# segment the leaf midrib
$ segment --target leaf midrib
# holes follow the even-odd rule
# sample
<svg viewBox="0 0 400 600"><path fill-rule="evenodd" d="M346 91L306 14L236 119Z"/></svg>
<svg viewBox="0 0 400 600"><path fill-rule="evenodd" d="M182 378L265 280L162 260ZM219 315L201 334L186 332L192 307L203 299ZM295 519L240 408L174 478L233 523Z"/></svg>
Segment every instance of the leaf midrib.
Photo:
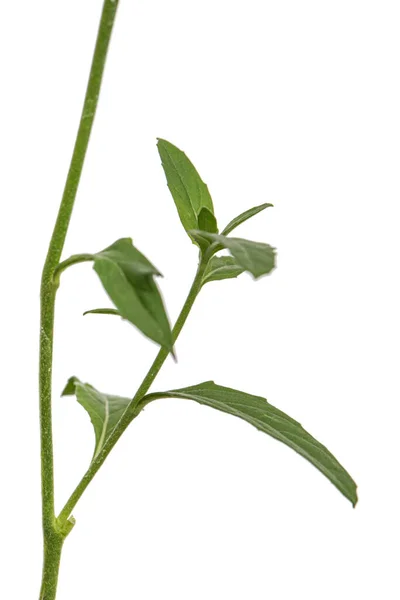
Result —
<svg viewBox="0 0 400 600"><path fill-rule="evenodd" d="M187 188L176 164L167 148L165 148L165 149L178 177L182 185L188 200L194 216L196 221L197 221L197 216L196 211ZM200 203L201 201L201 193L200 195Z"/></svg>

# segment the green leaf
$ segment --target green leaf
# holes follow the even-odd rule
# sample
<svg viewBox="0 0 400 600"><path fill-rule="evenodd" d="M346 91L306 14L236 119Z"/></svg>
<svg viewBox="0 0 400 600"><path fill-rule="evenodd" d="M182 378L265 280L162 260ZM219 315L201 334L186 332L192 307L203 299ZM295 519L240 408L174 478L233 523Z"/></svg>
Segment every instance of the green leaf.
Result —
<svg viewBox="0 0 400 600"><path fill-rule="evenodd" d="M223 256L221 257L213 257L210 261L204 274L202 283L204 284L212 281L235 278L245 271L236 261L233 257L227 256Z"/></svg>
<svg viewBox="0 0 400 600"><path fill-rule="evenodd" d="M216 220L214 215L207 208L203 207L200 212L198 218L198 229L206 231L212 233L218 233L218 228Z"/></svg>
<svg viewBox="0 0 400 600"><path fill-rule="evenodd" d="M97 309L94 309L86 311L83 313L83 317L89 314L100 314L113 315L121 317L121 315L116 309L106 308L101 308Z"/></svg>
<svg viewBox="0 0 400 600"><path fill-rule="evenodd" d="M216 385L212 380L191 387L160 393L151 394L142 399L142 406L153 400L160 398L180 398L189 399L243 419L263 432L282 442L304 457L325 475L354 506L357 502L356 484L348 473L328 450L305 430L298 422L268 403L266 399L229 388Z"/></svg>
<svg viewBox="0 0 400 600"><path fill-rule="evenodd" d="M273 205L269 203L264 203L264 204L254 207L242 213L233 219L225 228L222 233L222 235L227 235L234 229L240 225L247 220L254 216L268 207L272 207ZM198 227L201 229L203 227Z"/></svg>
<svg viewBox="0 0 400 600"><path fill-rule="evenodd" d="M191 230L190 232L190 236L200 248L203 252L211 245L213 240L211 239L206 235L209 232L196 230Z"/></svg>
<svg viewBox="0 0 400 600"><path fill-rule="evenodd" d="M76 395L76 399L85 409L89 415L95 432L95 437L96 441L93 459L97 457L108 438L114 430L119 420L132 400L131 398L125 398L101 393L92 386L86 383L82 383L79 379L72 377L68 382L62 394L63 396L72 395Z"/></svg>
<svg viewBox="0 0 400 600"><path fill-rule="evenodd" d="M206 184L202 180L192 163L182 151L168 141L159 138L157 145L162 164L166 177L168 186L174 200L181 222L186 231L199 228L198 219L202 209L205 208L213 215L214 211L211 197Z"/></svg>
<svg viewBox="0 0 400 600"><path fill-rule="evenodd" d="M141 252L134 247L131 238L122 238L113 243L113 244L100 252L94 255L94 259L99 258L106 258L120 265L127 277L146 276L156 275L160 276L161 274L148 260Z"/></svg>
<svg viewBox="0 0 400 600"><path fill-rule="evenodd" d="M228 250L236 260L236 263L245 270L248 271L256 278L269 273L275 268L275 249L268 244L246 240L239 238L232 238L221 235L209 233L204 231L191 231L190 234L198 239L207 240L218 243L220 249L224 248Z"/></svg>
<svg viewBox="0 0 400 600"><path fill-rule="evenodd" d="M154 275L159 275L158 270L133 246L130 238L119 240L109 247L94 256L94 269L98 275L106 291L121 317L128 320L148 337L160 345L172 350L172 333L160 292L154 280Z"/></svg>

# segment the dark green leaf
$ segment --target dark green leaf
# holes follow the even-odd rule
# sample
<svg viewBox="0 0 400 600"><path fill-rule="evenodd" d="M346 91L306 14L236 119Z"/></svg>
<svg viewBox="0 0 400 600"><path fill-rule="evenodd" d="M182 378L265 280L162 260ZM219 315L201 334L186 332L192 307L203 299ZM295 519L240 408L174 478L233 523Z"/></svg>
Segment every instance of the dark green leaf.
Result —
<svg viewBox="0 0 400 600"><path fill-rule="evenodd" d="M132 399L103 394L87 383L83 383L73 376L68 382L63 392L62 396L71 395L76 395L77 400L85 409L88 413L94 428L96 441L93 459L97 457L108 438L115 428L116 425Z"/></svg>
<svg viewBox="0 0 400 600"><path fill-rule="evenodd" d="M228 250L236 260L237 264L250 273L256 278L269 273L275 268L275 249L269 245L264 243L251 241L238 238L232 238L221 235L209 233L204 231L191 231L190 234L198 239L207 240L218 243L220 249L224 248Z"/></svg>
<svg viewBox="0 0 400 600"><path fill-rule="evenodd" d="M214 215L207 208L203 207L200 212L198 218L198 229L206 231L212 233L218 233L218 228L216 220Z"/></svg>
<svg viewBox="0 0 400 600"><path fill-rule="evenodd" d="M153 277L160 273L132 244L132 240L128 238L118 241L98 254L94 255L94 268L100 279L105 289L121 317L128 320L148 337L159 344L171 350L172 346L172 335L169 323L160 293Z"/></svg>
<svg viewBox="0 0 400 600"><path fill-rule="evenodd" d="M222 235L227 235L234 229L247 220L254 216L268 207L272 207L273 205L269 203L264 203L264 204L254 207L242 213L233 219L225 228L222 233ZM201 226L199 229L203 229Z"/></svg>
<svg viewBox="0 0 400 600"><path fill-rule="evenodd" d="M85 316L89 314L100 314L113 315L121 317L121 315L116 309L104 308L100 308L98 309L94 309L86 311L82 314Z"/></svg>
<svg viewBox="0 0 400 600"><path fill-rule="evenodd" d="M228 388L217 385L211 380L191 387L160 393L151 394L142 399L142 406L158 398L182 398L189 399L241 418L267 434L282 442L304 457L325 475L337 488L347 498L355 505L357 501L356 484L348 473L328 450L314 438L296 421L268 403L266 399Z"/></svg>
<svg viewBox="0 0 400 600"><path fill-rule="evenodd" d="M213 257L210 261L203 277L203 285L208 282L226 279L235 278L245 270L239 265L233 257L227 256L222 256L220 257Z"/></svg>
<svg viewBox="0 0 400 600"><path fill-rule="evenodd" d="M168 186L172 195L179 214L180 219L186 231L199 228L198 219L202 208L207 208L210 213L214 215L213 204L207 186L202 180L194 166L184 153L175 146L167 141L162 139L158 139L158 149L167 181Z"/></svg>

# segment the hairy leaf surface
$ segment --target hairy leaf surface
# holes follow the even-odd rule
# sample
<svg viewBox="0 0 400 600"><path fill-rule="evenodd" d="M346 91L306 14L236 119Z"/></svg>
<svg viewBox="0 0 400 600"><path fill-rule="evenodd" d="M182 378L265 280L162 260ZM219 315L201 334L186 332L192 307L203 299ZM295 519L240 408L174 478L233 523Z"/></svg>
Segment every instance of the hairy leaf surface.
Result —
<svg viewBox="0 0 400 600"><path fill-rule="evenodd" d="M313 437L296 421L267 402L265 398L248 394L237 390L217 385L212 380L197 385L176 390L148 395L141 401L144 405L153 400L168 397L189 399L243 419L255 427L287 445L305 458L324 474L337 488L348 499L355 505L357 501L356 485L350 475L327 449Z"/></svg>

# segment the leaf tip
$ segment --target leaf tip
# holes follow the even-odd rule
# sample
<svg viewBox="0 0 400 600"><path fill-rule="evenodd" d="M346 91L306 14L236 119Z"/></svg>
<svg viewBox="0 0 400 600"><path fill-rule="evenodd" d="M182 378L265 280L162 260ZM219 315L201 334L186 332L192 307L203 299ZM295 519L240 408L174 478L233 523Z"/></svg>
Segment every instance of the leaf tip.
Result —
<svg viewBox="0 0 400 600"><path fill-rule="evenodd" d="M77 377L73 376L71 377L70 377L65 387L62 392L61 397L66 396L75 395L75 388L77 383L79 383L79 379Z"/></svg>

